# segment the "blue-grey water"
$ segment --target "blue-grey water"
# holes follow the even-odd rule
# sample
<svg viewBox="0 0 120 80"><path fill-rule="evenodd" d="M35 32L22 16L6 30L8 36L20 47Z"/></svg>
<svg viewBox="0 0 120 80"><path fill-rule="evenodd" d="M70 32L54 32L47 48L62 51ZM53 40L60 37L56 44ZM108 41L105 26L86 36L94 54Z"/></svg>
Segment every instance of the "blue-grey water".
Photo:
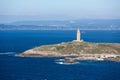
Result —
<svg viewBox="0 0 120 80"><path fill-rule="evenodd" d="M120 64L119 62L101 61L80 61L80 63L79 64L69 65L63 65L57 64L54 62L60 58L37 58L19 57L15 57L14 55L22 52L28 49L38 46L43 45L54 44L62 42L66 42L71 41L76 39L76 31L72 30L66 30L48 31L32 30L30 31L23 30L19 31L0 31L0 80L120 80ZM120 43L120 31L118 30L82 30L81 32L82 36L81 37L84 41L93 42L103 42L116 43Z"/></svg>

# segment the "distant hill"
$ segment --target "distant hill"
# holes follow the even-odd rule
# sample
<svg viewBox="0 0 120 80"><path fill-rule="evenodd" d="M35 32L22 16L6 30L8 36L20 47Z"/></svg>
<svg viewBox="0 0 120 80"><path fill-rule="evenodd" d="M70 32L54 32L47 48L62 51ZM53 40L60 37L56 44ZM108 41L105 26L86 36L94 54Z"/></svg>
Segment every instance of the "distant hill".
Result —
<svg viewBox="0 0 120 80"><path fill-rule="evenodd" d="M101 19L97 20L73 20L57 21L19 21L8 24L0 24L0 30L69 30L73 29L72 30L77 28L80 27L82 29L90 29L88 30L93 29L106 29L113 30L115 29L120 30L120 19L103 20L101 20L103 19L99 20Z"/></svg>

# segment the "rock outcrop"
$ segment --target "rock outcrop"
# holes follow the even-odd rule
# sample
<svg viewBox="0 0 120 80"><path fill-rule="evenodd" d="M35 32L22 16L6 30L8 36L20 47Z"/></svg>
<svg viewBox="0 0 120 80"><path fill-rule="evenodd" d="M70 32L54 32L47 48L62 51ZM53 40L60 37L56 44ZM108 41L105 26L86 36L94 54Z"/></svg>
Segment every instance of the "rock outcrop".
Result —
<svg viewBox="0 0 120 80"><path fill-rule="evenodd" d="M98 54L112 54L119 55L120 53L120 44L114 43L96 43L82 42L78 42L74 41L72 42L63 42L59 44L50 45L46 45L38 47L36 47L32 49L26 51L20 54L15 55L18 56L23 56L38 57L56 57L71 56L77 56L84 55L93 54L91 55Z"/></svg>

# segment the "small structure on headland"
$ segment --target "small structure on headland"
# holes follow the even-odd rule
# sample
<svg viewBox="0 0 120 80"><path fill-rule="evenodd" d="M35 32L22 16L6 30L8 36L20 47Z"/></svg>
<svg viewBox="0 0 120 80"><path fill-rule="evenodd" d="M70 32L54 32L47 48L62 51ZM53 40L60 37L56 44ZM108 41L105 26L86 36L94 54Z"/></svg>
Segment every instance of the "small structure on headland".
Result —
<svg viewBox="0 0 120 80"><path fill-rule="evenodd" d="M81 40L81 36L80 27L79 29L78 27L77 32L76 40L73 40L79 42L83 42L83 40Z"/></svg>
<svg viewBox="0 0 120 80"><path fill-rule="evenodd" d="M81 36L80 32L80 28L78 28L77 31L77 41L80 41Z"/></svg>

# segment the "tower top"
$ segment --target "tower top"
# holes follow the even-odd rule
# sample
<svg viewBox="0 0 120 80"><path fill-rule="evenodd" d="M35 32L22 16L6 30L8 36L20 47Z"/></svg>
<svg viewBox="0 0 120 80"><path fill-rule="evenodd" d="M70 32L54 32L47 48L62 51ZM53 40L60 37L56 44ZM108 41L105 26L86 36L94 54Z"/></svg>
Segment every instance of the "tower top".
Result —
<svg viewBox="0 0 120 80"><path fill-rule="evenodd" d="M78 27L77 32L77 41L80 41L80 29Z"/></svg>
<svg viewBox="0 0 120 80"><path fill-rule="evenodd" d="M80 32L80 28L79 29L78 27L77 32Z"/></svg>
<svg viewBox="0 0 120 80"><path fill-rule="evenodd" d="M76 40L73 41L81 42L84 40L81 40L81 36L80 29L79 27L77 30Z"/></svg>

